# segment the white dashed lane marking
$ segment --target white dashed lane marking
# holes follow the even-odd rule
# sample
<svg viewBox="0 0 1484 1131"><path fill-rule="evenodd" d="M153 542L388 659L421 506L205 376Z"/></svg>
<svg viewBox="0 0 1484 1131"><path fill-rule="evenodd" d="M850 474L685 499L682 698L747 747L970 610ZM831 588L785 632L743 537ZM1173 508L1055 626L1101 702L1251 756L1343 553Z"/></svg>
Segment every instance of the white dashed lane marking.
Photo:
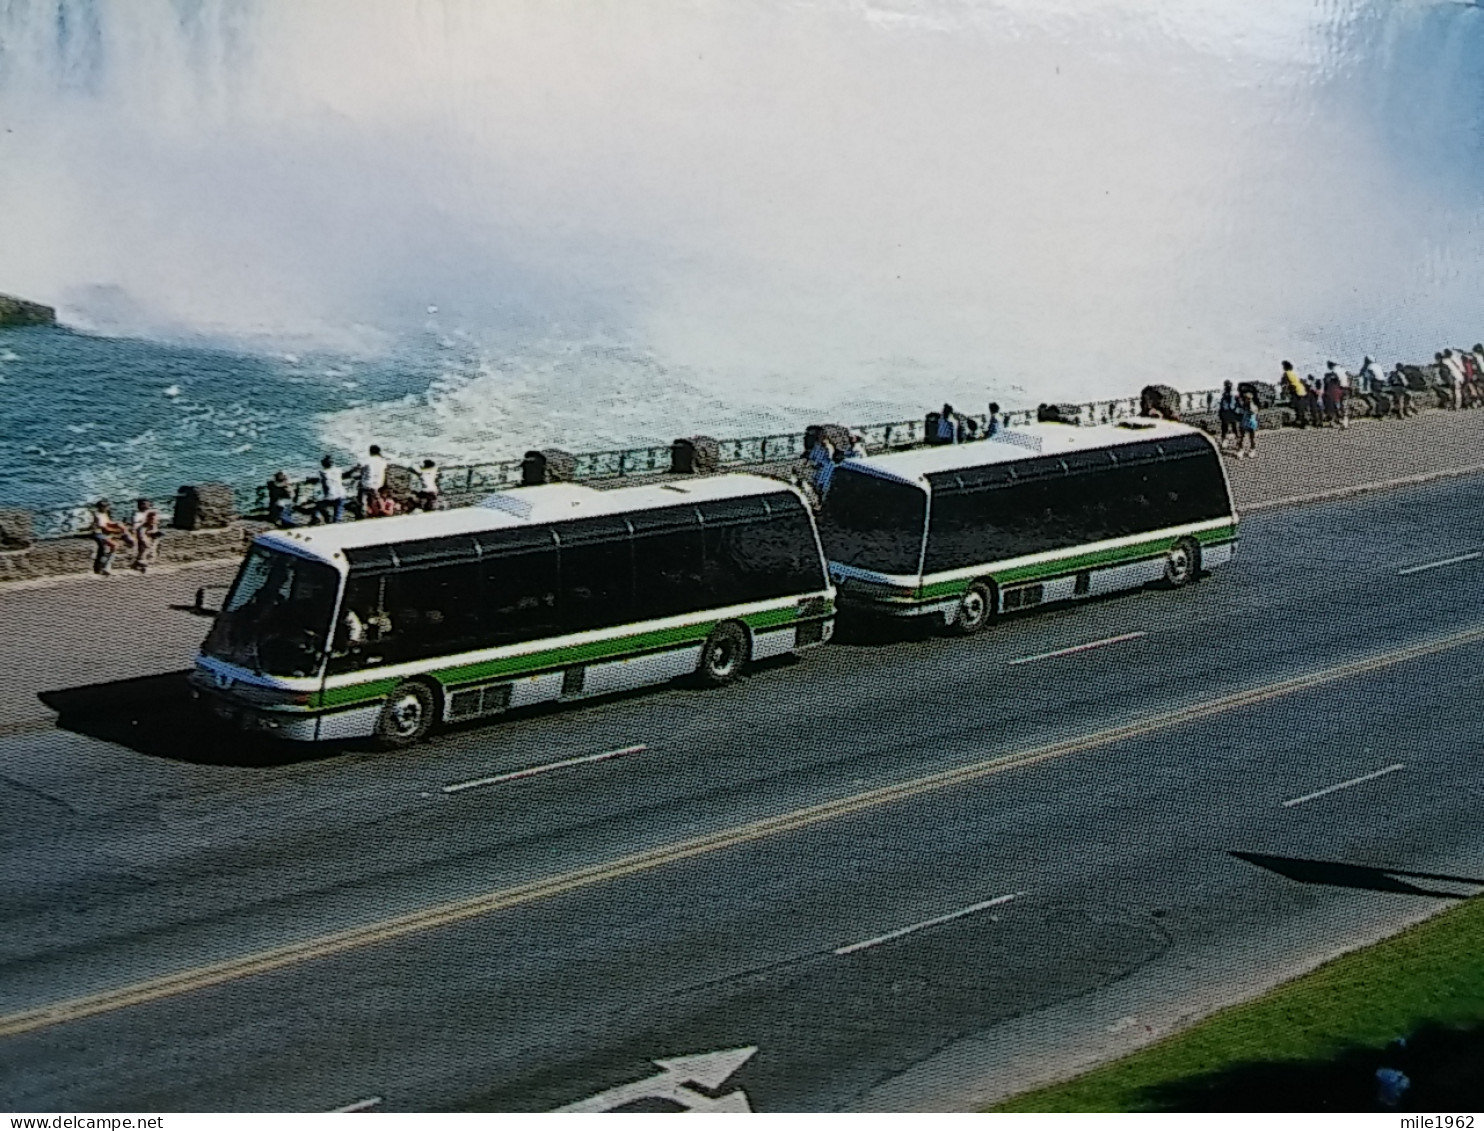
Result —
<svg viewBox="0 0 1484 1131"><path fill-rule="evenodd" d="M1013 666L1080 653L1099 648L1145 637L1148 633L1141 631L1136 631L1048 652L1019 658L1008 661L1009 666Z"/></svg>
<svg viewBox="0 0 1484 1131"><path fill-rule="evenodd" d="M447 795L479 787L514 781L560 769L609 760L647 750L647 745L640 744L622 748L541 765L494 776L443 786L441 791Z"/></svg>
<svg viewBox="0 0 1484 1131"><path fill-rule="evenodd" d="M833 952L837 957L867 949L902 937L921 930L955 920L995 906L1002 905L1025 895L1024 891L1001 896L940 916L904 927L870 939L837 948Z"/></svg>
<svg viewBox="0 0 1484 1131"><path fill-rule="evenodd" d="M1405 768L1404 764L1398 763L1364 775L1335 784L1302 796L1281 802L1281 807L1292 807L1320 797L1394 773Z"/></svg>

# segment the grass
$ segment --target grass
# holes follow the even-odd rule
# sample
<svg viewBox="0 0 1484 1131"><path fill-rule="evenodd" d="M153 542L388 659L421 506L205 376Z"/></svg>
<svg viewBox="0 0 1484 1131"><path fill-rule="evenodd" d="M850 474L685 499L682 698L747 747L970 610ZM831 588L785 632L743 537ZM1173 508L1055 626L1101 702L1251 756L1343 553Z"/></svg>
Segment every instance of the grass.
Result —
<svg viewBox="0 0 1484 1131"><path fill-rule="evenodd" d="M1202 1110L1366 1110L1375 1107L1374 1070L1384 1063L1404 1069L1413 1081L1402 1108L1484 1103L1484 899L1473 899L1370 947L1346 954L1256 1000L1223 1010L1186 1031L1070 1081L1018 1095L993 1110L1027 1112ZM1407 1048L1387 1047L1400 1035L1408 1037Z"/></svg>

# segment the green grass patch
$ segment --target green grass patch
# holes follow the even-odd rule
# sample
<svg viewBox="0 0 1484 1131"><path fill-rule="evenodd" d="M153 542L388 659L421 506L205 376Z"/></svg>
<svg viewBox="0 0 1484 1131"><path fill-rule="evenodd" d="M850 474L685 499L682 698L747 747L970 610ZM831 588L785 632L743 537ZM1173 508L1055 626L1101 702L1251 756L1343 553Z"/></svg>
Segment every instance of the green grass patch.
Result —
<svg viewBox="0 0 1484 1131"><path fill-rule="evenodd" d="M1484 918L1484 899L1473 899L1377 944L1342 956L1250 1002L1225 1009L1188 1030L1065 1083L1018 1095L993 1110L1029 1112L1200 1110L1365 1110L1374 1104L1374 1068L1394 1061L1414 1080L1404 1108L1429 1100L1458 1101L1484 1084ZM1409 1037L1406 1050L1387 1049L1397 1036ZM1466 1065L1467 1081L1454 1080L1456 1067Z"/></svg>

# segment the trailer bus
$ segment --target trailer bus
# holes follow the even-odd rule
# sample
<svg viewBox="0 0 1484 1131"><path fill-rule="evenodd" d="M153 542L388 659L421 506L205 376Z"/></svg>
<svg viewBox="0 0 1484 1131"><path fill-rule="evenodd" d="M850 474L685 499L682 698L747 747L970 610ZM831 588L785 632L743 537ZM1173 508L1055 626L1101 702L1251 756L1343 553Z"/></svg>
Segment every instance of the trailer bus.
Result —
<svg viewBox="0 0 1484 1131"><path fill-rule="evenodd" d="M963 634L978 631L997 614L1159 582L1180 587L1232 559L1238 543L1238 519L1219 452L1207 434L1175 422L1141 420L1117 425L1078 427L1048 423L1002 432L989 440L844 460L834 470L818 524L841 607L903 617L941 617L945 626Z"/></svg>

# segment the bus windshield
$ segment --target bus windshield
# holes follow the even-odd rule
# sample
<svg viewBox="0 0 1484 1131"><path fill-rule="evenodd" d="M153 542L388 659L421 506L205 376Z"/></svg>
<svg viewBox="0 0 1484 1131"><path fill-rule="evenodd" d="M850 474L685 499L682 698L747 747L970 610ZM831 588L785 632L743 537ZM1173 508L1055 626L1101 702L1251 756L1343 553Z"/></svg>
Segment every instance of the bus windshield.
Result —
<svg viewBox="0 0 1484 1131"><path fill-rule="evenodd" d="M330 566L254 545L250 550L202 648L206 655L246 667L261 674L302 678L319 674L340 580L338 572Z"/></svg>
<svg viewBox="0 0 1484 1131"><path fill-rule="evenodd" d="M818 524L828 560L893 575L914 575L919 572L923 545L927 495L921 488L866 473L849 471L849 460L836 470Z"/></svg>

